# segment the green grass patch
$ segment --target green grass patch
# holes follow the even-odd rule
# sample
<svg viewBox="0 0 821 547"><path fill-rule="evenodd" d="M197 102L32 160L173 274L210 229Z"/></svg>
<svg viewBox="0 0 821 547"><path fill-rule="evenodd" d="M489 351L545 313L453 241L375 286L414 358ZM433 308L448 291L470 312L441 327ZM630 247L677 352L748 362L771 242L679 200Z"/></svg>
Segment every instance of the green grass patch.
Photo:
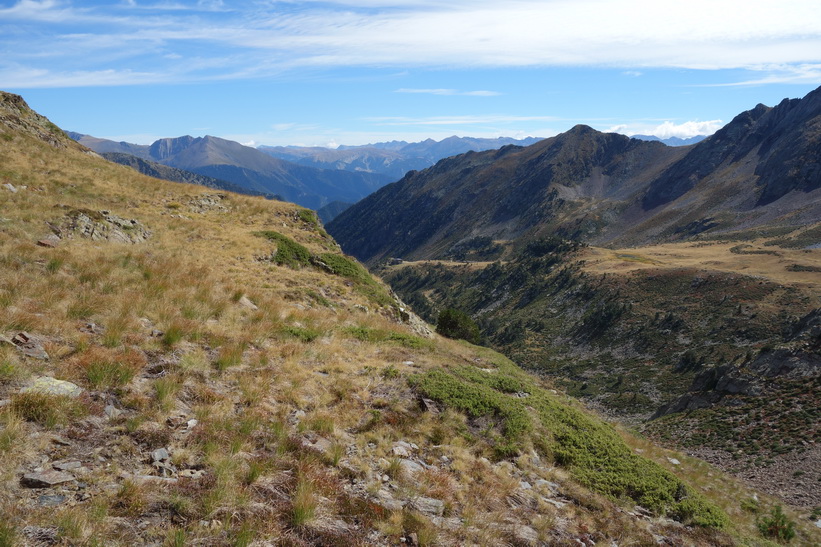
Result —
<svg viewBox="0 0 821 547"><path fill-rule="evenodd" d="M281 332L286 335L297 339L305 343L309 343L312 342L323 335L323 331L313 328L296 326L290 325L292 326L285 326L281 328Z"/></svg>
<svg viewBox="0 0 821 547"><path fill-rule="evenodd" d="M414 349L421 349L432 348L433 344L430 340L420 337L404 333L387 330L359 326L344 329L345 333L359 340L373 343L386 342L392 342L402 346Z"/></svg>

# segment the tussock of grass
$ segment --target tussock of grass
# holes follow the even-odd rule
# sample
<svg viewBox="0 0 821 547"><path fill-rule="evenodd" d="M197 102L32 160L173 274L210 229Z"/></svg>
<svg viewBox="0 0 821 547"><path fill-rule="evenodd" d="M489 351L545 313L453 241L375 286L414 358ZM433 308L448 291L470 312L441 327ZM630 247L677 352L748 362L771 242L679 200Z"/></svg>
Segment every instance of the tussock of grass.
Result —
<svg viewBox="0 0 821 547"><path fill-rule="evenodd" d="M25 420L34 422L49 428L65 425L88 414L87 405L82 399L66 396L32 392L14 394L11 399L10 409Z"/></svg>

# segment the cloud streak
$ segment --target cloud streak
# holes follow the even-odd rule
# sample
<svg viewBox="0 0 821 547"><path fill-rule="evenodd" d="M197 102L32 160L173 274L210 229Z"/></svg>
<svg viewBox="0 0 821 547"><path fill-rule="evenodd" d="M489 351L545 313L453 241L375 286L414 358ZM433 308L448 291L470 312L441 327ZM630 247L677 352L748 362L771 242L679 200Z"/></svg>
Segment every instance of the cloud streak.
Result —
<svg viewBox="0 0 821 547"><path fill-rule="evenodd" d="M357 0L322 2L274 2L224 6L221 2L186 2L84 6L56 0L22 0L0 12L0 46L6 55L5 67L0 63L0 80L5 81L10 65L17 63L58 75L54 80L82 85L82 80L60 77L59 61L66 53L60 46L69 44L76 73L98 74L113 68L104 64L106 58L118 58L118 69L146 75L147 81L155 81L154 73L163 73L164 81L262 77L296 68L381 67L431 67L436 68L598 66L621 67L628 74L655 67L701 69L745 68L758 70L762 77L733 85L753 85L789 81L821 81L821 13L815 0L776 2L757 0L692 0L686 3L654 0L544 0L411 2L398 0ZM171 52L182 59L230 56L237 63L230 68L202 65L195 73L167 55ZM492 96L493 91L398 90L414 94ZM48 77L36 77L17 87L50 86ZM11 23L27 32L4 32ZM140 82L133 77L124 79L123 85Z"/></svg>
<svg viewBox="0 0 821 547"><path fill-rule="evenodd" d="M424 89L406 88L396 89L395 93L420 94L427 94L445 96L473 96L488 97L501 95L501 93L487 90L466 91L462 91L454 89Z"/></svg>

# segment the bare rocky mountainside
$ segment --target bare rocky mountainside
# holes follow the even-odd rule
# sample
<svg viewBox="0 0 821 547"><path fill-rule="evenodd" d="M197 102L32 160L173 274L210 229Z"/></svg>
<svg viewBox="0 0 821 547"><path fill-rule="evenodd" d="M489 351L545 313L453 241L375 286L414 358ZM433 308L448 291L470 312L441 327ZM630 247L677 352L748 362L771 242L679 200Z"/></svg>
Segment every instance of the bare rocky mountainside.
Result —
<svg viewBox="0 0 821 547"><path fill-rule="evenodd" d="M550 376L562 389L660 441L698 455L796 506L811 509L821 505L821 448L818 444L821 409L817 395L821 378L821 330L818 325L821 280L821 89L801 99L787 100L772 108L761 105L741 114L714 135L694 145L675 148L580 127L525 148L516 147L449 158L385 187L339 215L327 228L345 250L377 270L413 309L433 323L444 308L462 310L477 322L485 342L527 368Z"/></svg>
<svg viewBox="0 0 821 547"><path fill-rule="evenodd" d="M699 545L771 545L784 524L794 524L794 544L815 544L819 538L809 516L728 476L703 461L659 447L597 417L550 382L526 372L495 351L437 335L325 233L314 212L291 204L154 179L103 159L68 138L48 120L31 111L20 96L1 93L0 110L0 545Z"/></svg>

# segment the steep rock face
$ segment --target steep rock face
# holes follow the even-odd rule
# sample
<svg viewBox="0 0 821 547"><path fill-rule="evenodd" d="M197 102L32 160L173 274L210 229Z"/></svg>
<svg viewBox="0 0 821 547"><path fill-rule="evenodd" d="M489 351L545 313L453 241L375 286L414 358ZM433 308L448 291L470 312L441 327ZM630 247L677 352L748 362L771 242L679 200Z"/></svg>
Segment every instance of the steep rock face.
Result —
<svg viewBox="0 0 821 547"><path fill-rule="evenodd" d="M155 141L150 147L150 156L157 161L165 160L182 152L187 149L196 141L201 139L196 139L190 136L184 136L176 138L165 138Z"/></svg>
<svg viewBox="0 0 821 547"><path fill-rule="evenodd" d="M753 109L742 113L711 137L696 145L690 153L653 182L643 200L644 209L652 209L675 200L694 188L699 181L717 177L719 168L737 164L746 159L755 162L755 190L758 195L757 207L768 204L795 190L808 192L821 187L821 118L821 88L800 99L786 99L773 108L760 104Z"/></svg>

